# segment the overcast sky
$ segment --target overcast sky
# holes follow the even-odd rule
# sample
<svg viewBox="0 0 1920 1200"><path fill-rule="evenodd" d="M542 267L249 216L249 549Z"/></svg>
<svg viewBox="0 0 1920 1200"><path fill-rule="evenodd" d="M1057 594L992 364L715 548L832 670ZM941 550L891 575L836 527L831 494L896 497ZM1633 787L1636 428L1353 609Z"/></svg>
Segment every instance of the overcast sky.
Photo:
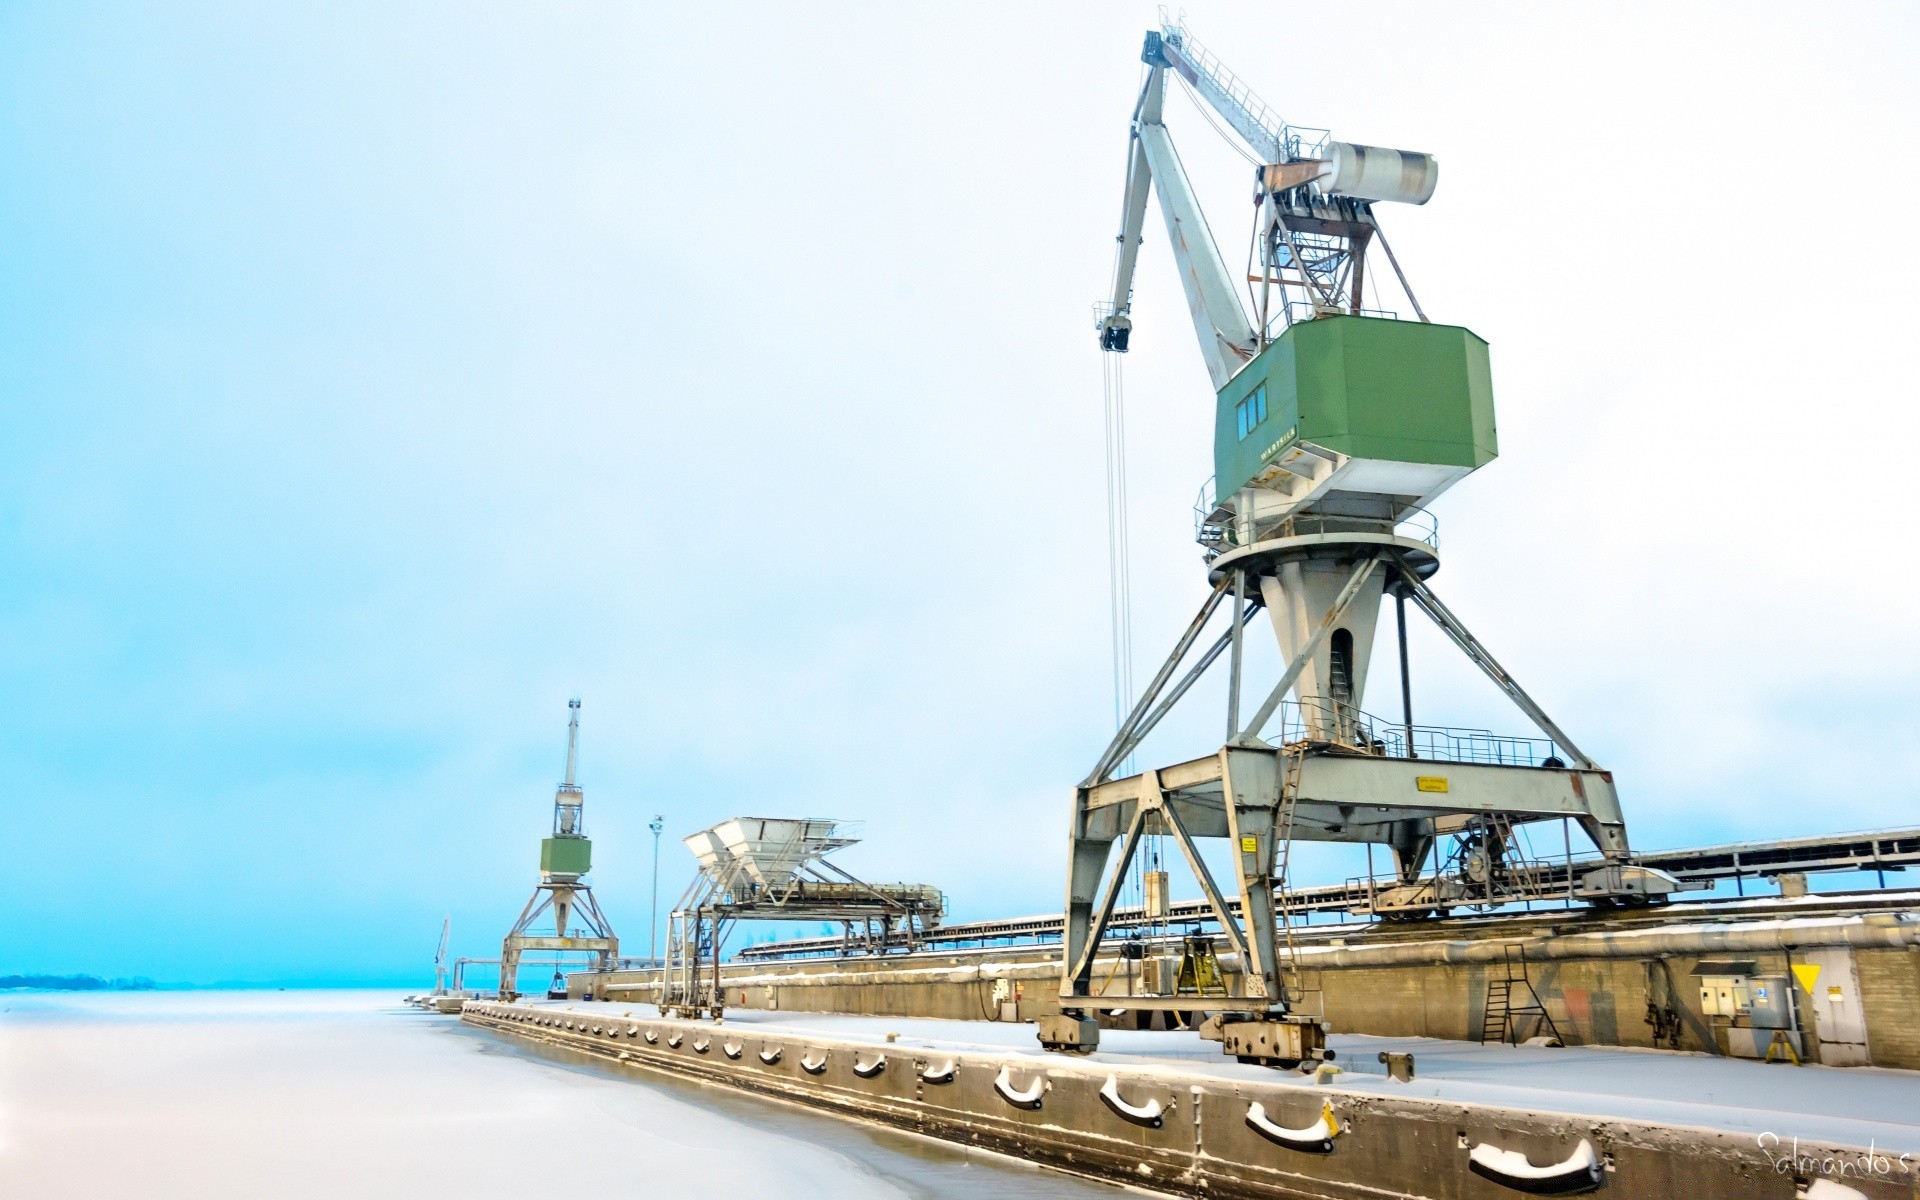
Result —
<svg viewBox="0 0 1920 1200"><path fill-rule="evenodd" d="M663 909L692 873L678 836L735 813L863 819L867 838L843 862L866 877L938 883L961 918L1059 908L1068 796L1111 730L1100 367L1088 307L1106 288L1147 5L524 5L0 5L0 920L0 969L83 971L184 981L422 981L442 913L453 913L456 952L489 956L534 884L571 694L584 696L582 770L602 901L633 954L647 950L649 817L664 813ZM1425 208L1381 207L1396 251L1429 313L1491 342L1502 456L1441 500L1442 595L1618 782L1639 847L1914 823L1920 759L1911 494L1920 425L1912 380L1917 18L1908 4L1203 4L1186 6L1193 29L1290 121L1439 156L1441 186ZM1128 383L1137 672L1144 678L1206 589L1190 505L1210 466L1212 399L1156 215L1143 254ZM1523 721L1419 626L1412 653L1420 719L1525 732ZM1241 246L1249 216L1244 165L1179 97L1167 118L1223 242ZM1204 695L1142 755L1171 761L1218 745L1218 708ZM1354 869L1344 851L1308 858L1322 880ZM1389 679L1367 707L1397 714Z"/></svg>

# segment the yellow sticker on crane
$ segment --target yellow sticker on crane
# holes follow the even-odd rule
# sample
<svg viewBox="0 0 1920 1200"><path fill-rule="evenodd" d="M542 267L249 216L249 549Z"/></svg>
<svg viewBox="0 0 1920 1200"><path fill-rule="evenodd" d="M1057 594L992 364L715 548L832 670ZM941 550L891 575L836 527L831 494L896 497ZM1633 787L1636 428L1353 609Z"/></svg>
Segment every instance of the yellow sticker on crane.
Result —
<svg viewBox="0 0 1920 1200"><path fill-rule="evenodd" d="M1431 776L1417 776L1416 785L1418 791L1424 793L1449 793L1449 782L1447 777Z"/></svg>
<svg viewBox="0 0 1920 1200"><path fill-rule="evenodd" d="M1243 853L1253 854L1258 852L1258 840L1256 835L1247 835L1240 838L1240 848Z"/></svg>

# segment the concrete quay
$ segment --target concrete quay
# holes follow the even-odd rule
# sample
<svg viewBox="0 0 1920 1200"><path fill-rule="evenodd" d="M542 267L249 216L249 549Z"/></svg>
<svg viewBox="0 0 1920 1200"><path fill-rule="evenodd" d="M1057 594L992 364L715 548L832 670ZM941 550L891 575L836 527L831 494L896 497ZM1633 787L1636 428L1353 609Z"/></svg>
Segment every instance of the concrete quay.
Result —
<svg viewBox="0 0 1920 1200"><path fill-rule="evenodd" d="M1503 975L1508 952L1519 956L1560 1037L1570 1045L1638 1047L1718 1055L1731 1052L1720 1020L1705 1010L1697 970L1714 960L1745 959L1760 974L1791 978L1797 964L1821 967L1814 990L1797 994L1807 1057L1833 1066L1860 1065L1920 1071L1920 895L1906 892L1685 904L1633 913L1543 912L1431 923L1327 925L1295 929L1296 956L1308 1012L1322 1015L1336 1033L1476 1041L1485 1015L1489 981ZM745 1009L989 1020L1003 1016L1025 1022L1058 1008L1059 948L1042 944L871 956L724 963L720 971L729 1013ZM657 971L628 970L570 975L570 995L617 1002L652 1004L658 996ZM1095 982L1104 995L1130 992L1136 966L1106 955L1096 963ZM1238 957L1225 951L1219 959L1231 990L1238 989ZM1649 1017L1656 1012L1669 1020L1666 1037ZM1018 997L1002 1010L996 987Z"/></svg>
<svg viewBox="0 0 1920 1200"><path fill-rule="evenodd" d="M698 1080L1158 1193L1229 1198L1479 1200L1530 1194L1604 1193L1623 1197L1913 1199L1920 1165L1920 1075L1870 1069L1838 1070L1621 1050L1484 1047L1424 1039L1333 1038L1344 1073L1310 1076L1234 1063L1184 1031L1112 1031L1089 1057L1049 1055L1033 1044L1030 1025L742 1011L719 1023L664 1019L618 1004L473 1001L460 1014L469 1025L642 1071ZM1394 1081L1375 1062L1381 1048L1415 1055L1415 1079Z"/></svg>

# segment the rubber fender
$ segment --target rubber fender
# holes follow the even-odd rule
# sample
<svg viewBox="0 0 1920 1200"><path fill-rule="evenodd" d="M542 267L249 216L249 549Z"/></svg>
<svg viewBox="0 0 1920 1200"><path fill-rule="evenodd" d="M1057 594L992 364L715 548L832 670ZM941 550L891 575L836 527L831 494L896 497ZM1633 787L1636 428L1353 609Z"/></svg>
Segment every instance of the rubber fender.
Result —
<svg viewBox="0 0 1920 1200"><path fill-rule="evenodd" d="M1124 1120L1139 1126L1158 1129L1164 1125L1163 1113L1165 1109L1158 1098L1149 1099L1144 1105L1131 1105L1119 1094L1117 1076L1109 1074L1099 1093L1100 1098L1106 1107Z"/></svg>
<svg viewBox="0 0 1920 1200"><path fill-rule="evenodd" d="M1316 1120L1307 1126L1296 1128L1279 1125L1268 1116L1262 1104L1256 1101L1250 1104L1245 1120L1246 1125L1268 1141L1288 1149L1306 1153L1327 1154L1332 1152L1341 1129L1329 1103L1324 1103Z"/></svg>
<svg viewBox="0 0 1920 1200"><path fill-rule="evenodd" d="M1014 1107L1029 1110L1037 1110L1042 1107L1046 1081L1044 1073L1036 1073L1032 1083L1026 1089L1017 1089L1012 1086L1009 1067L1003 1065L994 1082L995 1090L1006 1102Z"/></svg>
<svg viewBox="0 0 1920 1200"><path fill-rule="evenodd" d="M1523 1153L1502 1149L1489 1143L1475 1144L1470 1151L1469 1170L1495 1183L1521 1193L1536 1195L1570 1195L1587 1193L1599 1189L1604 1179L1604 1166L1590 1141L1582 1139L1577 1148L1563 1161L1538 1167Z"/></svg>

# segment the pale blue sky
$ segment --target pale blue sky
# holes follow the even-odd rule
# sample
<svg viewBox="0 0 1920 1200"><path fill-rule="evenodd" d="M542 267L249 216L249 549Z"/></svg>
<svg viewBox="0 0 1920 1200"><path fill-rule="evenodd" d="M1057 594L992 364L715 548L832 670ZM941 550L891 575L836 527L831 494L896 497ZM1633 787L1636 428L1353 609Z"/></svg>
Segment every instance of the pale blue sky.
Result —
<svg viewBox="0 0 1920 1200"><path fill-rule="evenodd" d="M1098 357L1086 314L1105 286L1146 5L38 5L0 4L0 796L0 968L253 981L418 981L445 911L461 953L490 954L527 894L561 756L566 697L585 696L582 766L603 902L634 952L645 952L647 818L662 811L674 836L738 812L862 818L870 840L844 860L863 875L940 883L962 917L1058 908L1066 798L1110 724ZM1908 5L1195 5L1194 28L1288 118L1358 140L1431 150L1445 165L1433 203L1387 214L1395 247L1430 312L1492 341L1503 456L1444 500L1442 593L1589 751L1616 770L1642 846L1911 822L1920 814L1908 461L1920 433L1911 374L1916 21ZM1189 506L1209 467L1210 395L1155 220L1145 253L1130 382L1137 651L1146 673L1204 588ZM1423 718L1520 728L1424 633L1414 647ZM1189 112L1169 118L1225 242L1239 243L1244 169ZM1159 742L1169 756L1218 736L1207 706ZM661 891L676 896L692 863L669 839Z"/></svg>

